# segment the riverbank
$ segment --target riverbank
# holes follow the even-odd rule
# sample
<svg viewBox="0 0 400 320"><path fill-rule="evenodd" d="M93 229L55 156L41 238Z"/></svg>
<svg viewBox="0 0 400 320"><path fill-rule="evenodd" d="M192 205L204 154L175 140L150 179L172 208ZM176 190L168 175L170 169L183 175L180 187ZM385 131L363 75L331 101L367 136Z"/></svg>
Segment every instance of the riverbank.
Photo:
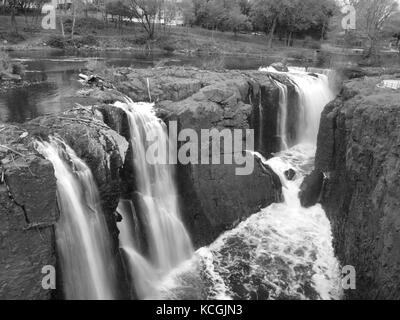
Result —
<svg viewBox="0 0 400 320"><path fill-rule="evenodd" d="M73 39L67 31L64 38L60 30L44 30L40 28L39 22L27 22L21 17L17 17L17 22L20 27L18 36L9 33L9 17L0 15L0 44L3 50L17 51L38 50L84 50L107 51L141 51L164 52L189 55L204 54L238 56L267 57L274 56L282 58L297 58L313 60L317 43L306 43L302 46L290 47L283 47L279 42L272 48L268 48L266 35L260 34L235 34L231 32L224 32L208 30L202 28L159 26L153 39L149 40L147 35L142 29L140 25L134 24L125 24L120 28L116 28L113 23L108 23L92 18L77 20ZM68 23L65 30L69 29Z"/></svg>

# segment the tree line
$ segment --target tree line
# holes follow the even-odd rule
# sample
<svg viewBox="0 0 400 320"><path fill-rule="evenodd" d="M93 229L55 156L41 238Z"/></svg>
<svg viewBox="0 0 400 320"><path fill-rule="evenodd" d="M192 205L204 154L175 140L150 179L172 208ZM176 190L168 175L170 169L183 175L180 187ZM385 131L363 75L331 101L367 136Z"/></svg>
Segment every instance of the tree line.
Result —
<svg viewBox="0 0 400 320"><path fill-rule="evenodd" d="M243 32L265 33L267 37L267 42L270 47L275 36L284 41L289 46L293 44L293 38L303 38L307 35L319 40L325 38L333 17L343 17L339 9L345 4L351 4L356 10L357 27L356 32L369 40L369 47L374 50L381 37L382 30L398 7L398 0L233 0L92 0L71 0L69 4L59 8L66 15L71 14L75 22L75 16L83 14L87 17L88 11L102 12L103 19L108 20L111 15L117 26L121 26L123 22L131 21L140 24L150 40L155 37L156 25L161 23L165 26L178 19L187 26L196 26L212 30L229 31L236 33ZM0 0L1 10L11 15L11 23L17 31L15 18L17 14L32 14L36 17L40 15L42 6L50 0Z"/></svg>
<svg viewBox="0 0 400 320"><path fill-rule="evenodd" d="M268 35L268 42L271 47L273 36L278 35L281 39L285 38L289 46L292 42L292 37L295 35L302 37L306 35L321 38L325 36L331 18L339 12L338 3L334 0L226 0L189 0L189 4L185 6L184 17L187 24L200 26L204 28L235 32L242 31L261 31Z"/></svg>

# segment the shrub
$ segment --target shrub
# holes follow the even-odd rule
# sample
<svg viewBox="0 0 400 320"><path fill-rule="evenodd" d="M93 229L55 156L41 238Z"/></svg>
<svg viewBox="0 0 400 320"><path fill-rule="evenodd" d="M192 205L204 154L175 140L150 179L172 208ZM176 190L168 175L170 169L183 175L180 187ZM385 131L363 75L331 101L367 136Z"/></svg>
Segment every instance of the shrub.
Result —
<svg viewBox="0 0 400 320"><path fill-rule="evenodd" d="M162 48L160 49L166 50L164 51L172 52L176 50L176 49L173 44L168 42L163 42L165 43L162 43L160 47Z"/></svg>
<svg viewBox="0 0 400 320"><path fill-rule="evenodd" d="M47 41L47 45L54 48L64 49L66 45L66 43L65 39L61 36L51 36Z"/></svg>
<svg viewBox="0 0 400 320"><path fill-rule="evenodd" d="M1 79L1 74L11 74L23 76L25 74L25 70L26 66L19 62L12 62L9 57L9 56L6 52L2 51L0 51L0 77Z"/></svg>
<svg viewBox="0 0 400 320"><path fill-rule="evenodd" d="M92 35L89 35L74 39L74 42L75 46L79 47L87 45L88 46L94 46L98 45L98 42L96 38Z"/></svg>

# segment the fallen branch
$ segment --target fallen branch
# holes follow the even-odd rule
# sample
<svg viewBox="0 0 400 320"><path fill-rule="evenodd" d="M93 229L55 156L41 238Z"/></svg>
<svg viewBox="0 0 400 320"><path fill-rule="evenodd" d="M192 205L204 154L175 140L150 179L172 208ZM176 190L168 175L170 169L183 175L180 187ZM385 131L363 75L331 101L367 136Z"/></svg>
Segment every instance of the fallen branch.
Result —
<svg viewBox="0 0 400 320"><path fill-rule="evenodd" d="M13 150L13 149L3 145L0 145L0 148L2 148L12 152L23 157L25 156L21 153L15 150Z"/></svg>

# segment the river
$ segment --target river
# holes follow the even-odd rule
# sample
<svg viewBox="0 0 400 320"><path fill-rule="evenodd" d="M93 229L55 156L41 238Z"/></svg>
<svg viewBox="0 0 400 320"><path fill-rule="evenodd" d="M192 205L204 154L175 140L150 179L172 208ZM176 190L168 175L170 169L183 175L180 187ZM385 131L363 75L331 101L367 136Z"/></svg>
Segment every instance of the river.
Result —
<svg viewBox="0 0 400 320"><path fill-rule="evenodd" d="M48 79L42 82L25 87L12 89L5 92L0 92L0 120L4 122L12 122L21 123L39 116L67 110L83 100L75 94L82 87L78 80L78 75L90 60L103 60L108 66L121 67L147 68L153 67L162 60L166 66L176 65L201 67L204 62L210 59L210 56L192 56L144 52L94 51L84 52L80 51L73 54L67 54L62 51L14 51L10 53L11 58L26 65L28 72L33 72ZM268 65L275 61L271 59L250 57L237 57L225 56L224 61L226 69L256 69L262 65Z"/></svg>

